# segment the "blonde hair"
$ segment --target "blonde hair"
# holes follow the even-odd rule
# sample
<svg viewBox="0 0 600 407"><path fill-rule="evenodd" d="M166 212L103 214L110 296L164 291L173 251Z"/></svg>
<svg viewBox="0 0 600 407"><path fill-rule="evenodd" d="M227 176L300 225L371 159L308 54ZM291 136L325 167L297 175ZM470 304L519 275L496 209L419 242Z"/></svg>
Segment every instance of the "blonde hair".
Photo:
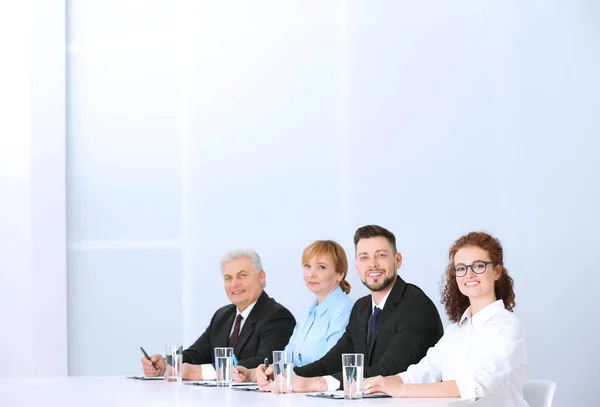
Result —
<svg viewBox="0 0 600 407"><path fill-rule="evenodd" d="M348 270L348 262L346 254L343 248L337 242L330 240L317 240L305 248L302 255L302 264L307 263L315 257L319 258L325 255L329 255L333 259L335 272L338 274L342 275L342 279L339 284L340 288L347 294L350 294L351 286L346 279L346 277Z"/></svg>

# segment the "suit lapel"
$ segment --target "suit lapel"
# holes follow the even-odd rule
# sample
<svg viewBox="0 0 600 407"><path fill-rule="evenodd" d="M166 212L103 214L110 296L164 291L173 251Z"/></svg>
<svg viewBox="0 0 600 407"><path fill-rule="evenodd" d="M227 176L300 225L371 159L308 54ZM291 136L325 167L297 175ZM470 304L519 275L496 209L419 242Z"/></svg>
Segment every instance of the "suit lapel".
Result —
<svg viewBox="0 0 600 407"><path fill-rule="evenodd" d="M236 307L232 305L231 309L227 313L227 314L218 330L218 331L215 337L214 346L212 347L225 347L229 346L229 337L233 323L235 319L236 313Z"/></svg>
<svg viewBox="0 0 600 407"><path fill-rule="evenodd" d="M371 302L370 298L368 303L367 301L365 308L364 306L359 313L358 318L358 338L363 338L360 342L360 348L356 347L356 352L365 354L368 360L368 330L369 328L368 323L370 316L372 312L371 307Z"/></svg>
<svg viewBox="0 0 600 407"><path fill-rule="evenodd" d="M366 305L361 311L358 318L359 324L358 323L359 329L358 335L359 334L358 338L362 338L360 345L360 349L356 349L356 353L363 353L365 356L365 367L369 366L369 356L370 356L368 351L369 347L369 340L368 336L369 330L369 320L372 313L371 305L371 301L370 297Z"/></svg>
<svg viewBox="0 0 600 407"><path fill-rule="evenodd" d="M396 281L386 301L384 308L381 313L375 329L375 331L368 350L368 360L370 361L375 343L379 334L383 329L385 325L392 317L395 311L396 305L400 300L405 287L405 283L398 275ZM367 327L368 330L371 327Z"/></svg>
<svg viewBox="0 0 600 407"><path fill-rule="evenodd" d="M258 319L261 314L265 304L268 300L269 296L263 291L249 315L242 328L238 338L238 342L234 350L234 352L238 358L241 358L240 354L242 349L246 343L253 333L255 329Z"/></svg>
<svg viewBox="0 0 600 407"><path fill-rule="evenodd" d="M238 338L238 342L233 352L240 358L241 358L240 354L241 350L252 334L255 330L256 320L251 321L249 316L248 320L244 325L242 329Z"/></svg>

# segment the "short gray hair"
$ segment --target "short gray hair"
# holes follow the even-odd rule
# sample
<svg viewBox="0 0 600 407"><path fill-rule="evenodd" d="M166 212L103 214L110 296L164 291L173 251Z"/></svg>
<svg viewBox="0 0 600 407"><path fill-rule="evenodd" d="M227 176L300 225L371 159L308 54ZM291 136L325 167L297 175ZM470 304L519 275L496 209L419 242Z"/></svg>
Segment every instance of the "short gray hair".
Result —
<svg viewBox="0 0 600 407"><path fill-rule="evenodd" d="M221 258L220 262L221 272L223 272L223 268L225 263L244 257L250 258L253 264L256 274L259 274L263 268L261 259L257 252L252 249L248 248L235 248L237 249L232 249L225 253Z"/></svg>

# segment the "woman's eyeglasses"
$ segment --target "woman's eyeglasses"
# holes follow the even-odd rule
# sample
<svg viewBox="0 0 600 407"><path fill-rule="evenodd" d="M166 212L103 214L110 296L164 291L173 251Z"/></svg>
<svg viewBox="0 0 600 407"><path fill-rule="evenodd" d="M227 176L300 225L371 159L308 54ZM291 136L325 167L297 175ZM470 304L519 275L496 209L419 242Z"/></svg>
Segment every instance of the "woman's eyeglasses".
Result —
<svg viewBox="0 0 600 407"><path fill-rule="evenodd" d="M470 265L466 265L461 263L451 267L451 271L455 274L456 277L464 277L467 273L469 267L475 274L481 274L485 272L488 264L495 264L489 260L489 262L483 261L475 261Z"/></svg>

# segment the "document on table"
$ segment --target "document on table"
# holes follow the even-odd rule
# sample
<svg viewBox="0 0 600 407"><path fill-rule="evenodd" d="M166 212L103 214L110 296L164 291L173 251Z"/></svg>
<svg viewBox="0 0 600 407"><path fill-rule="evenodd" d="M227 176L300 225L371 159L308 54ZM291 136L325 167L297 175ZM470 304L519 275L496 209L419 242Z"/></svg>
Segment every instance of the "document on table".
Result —
<svg viewBox="0 0 600 407"><path fill-rule="evenodd" d="M248 386L236 386L232 387L233 390L242 391L258 391L258 392L262 391L258 385L250 385Z"/></svg>
<svg viewBox="0 0 600 407"><path fill-rule="evenodd" d="M143 376L130 376L126 377L129 379L144 380L164 380L164 377L162 376L151 377Z"/></svg>
<svg viewBox="0 0 600 407"><path fill-rule="evenodd" d="M203 380L199 381L190 381L184 382L184 384L208 387L217 387L217 385L216 380ZM258 384L253 382L232 382L230 387L258 387Z"/></svg>
<svg viewBox="0 0 600 407"><path fill-rule="evenodd" d="M344 399L344 392L339 390L338 391L328 392L317 392L305 394L309 397L327 398L332 399ZM375 393L371 394L363 394L361 398L389 398L392 396L382 393Z"/></svg>

